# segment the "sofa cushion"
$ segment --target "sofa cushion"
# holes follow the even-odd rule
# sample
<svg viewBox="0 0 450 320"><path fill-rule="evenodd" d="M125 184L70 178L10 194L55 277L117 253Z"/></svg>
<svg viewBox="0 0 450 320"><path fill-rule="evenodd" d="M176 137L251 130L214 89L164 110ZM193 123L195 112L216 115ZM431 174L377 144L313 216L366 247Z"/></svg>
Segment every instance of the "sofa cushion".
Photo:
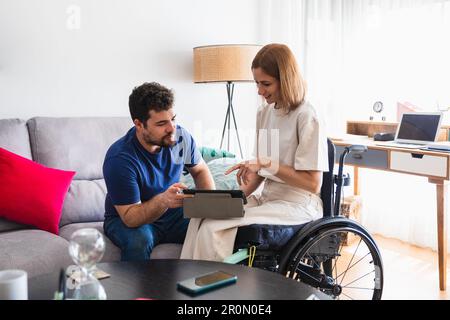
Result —
<svg viewBox="0 0 450 320"><path fill-rule="evenodd" d="M92 222L88 223L78 223L70 224L65 226L60 229L60 233L59 235L68 241L70 241L71 235L76 231L83 228L94 228L98 230L103 236L105 241L105 252L102 258L101 262L109 262L120 261L121 256L121 252L119 248L114 245L104 234L103 226L103 222Z"/></svg>
<svg viewBox="0 0 450 320"><path fill-rule="evenodd" d="M15 119L0 119L0 147L8 150L29 159L32 159L31 153L30 142L27 128L25 120Z"/></svg>
<svg viewBox="0 0 450 320"><path fill-rule="evenodd" d="M17 230L32 228L34 228L34 227L27 225L22 224L5 219L1 218L0 219L0 232L3 232Z"/></svg>
<svg viewBox="0 0 450 320"><path fill-rule="evenodd" d="M214 181L216 189L221 190L228 190L239 189L239 186L236 179L237 170L227 175L223 175L227 169L240 162L241 160L234 158L220 158L208 162L207 165L210 171ZM180 181L188 186L188 188L195 188L195 184L192 175L188 174L181 177Z"/></svg>
<svg viewBox="0 0 450 320"><path fill-rule="evenodd" d="M68 242L63 238L47 232L39 230L21 230L19 231L0 233L0 250L1 254L0 263L0 270L5 269L21 269L27 271L29 277L40 275L57 271L61 268L65 268L72 263L68 250Z"/></svg>
<svg viewBox="0 0 450 320"><path fill-rule="evenodd" d="M201 147L200 148L200 152L202 156L202 157L206 163L215 159L224 158L233 158L237 157L233 154L225 150L209 147L203 146Z"/></svg>
<svg viewBox="0 0 450 320"><path fill-rule="evenodd" d="M69 191L66 196L64 203L60 224L62 226L72 223L104 221L105 204L106 188L104 179L100 180L95 180L91 181L87 180L76 180L72 181Z"/></svg>
<svg viewBox="0 0 450 320"><path fill-rule="evenodd" d="M72 170L77 172L74 179L79 180L91 180L103 178L102 167L106 152L112 143L125 134L133 124L129 117L110 117L62 118L36 117L29 120L27 123L29 130L32 154L34 160L46 166L66 170Z"/></svg>
<svg viewBox="0 0 450 320"><path fill-rule="evenodd" d="M66 171L49 168L39 164L1 148L0 149L0 175L1 179L0 190L0 216L19 223L32 225L43 230L57 234L64 199L75 171Z"/></svg>

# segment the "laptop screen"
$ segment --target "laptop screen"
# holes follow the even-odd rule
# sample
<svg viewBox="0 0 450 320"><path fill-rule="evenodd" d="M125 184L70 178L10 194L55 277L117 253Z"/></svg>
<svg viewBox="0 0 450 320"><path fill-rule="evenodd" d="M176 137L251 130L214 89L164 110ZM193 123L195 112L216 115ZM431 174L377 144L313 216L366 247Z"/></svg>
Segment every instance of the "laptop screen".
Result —
<svg viewBox="0 0 450 320"><path fill-rule="evenodd" d="M422 143L434 142L437 137L442 117L442 113L404 113L401 120L400 125L397 132L396 141L405 142L419 143L424 142Z"/></svg>

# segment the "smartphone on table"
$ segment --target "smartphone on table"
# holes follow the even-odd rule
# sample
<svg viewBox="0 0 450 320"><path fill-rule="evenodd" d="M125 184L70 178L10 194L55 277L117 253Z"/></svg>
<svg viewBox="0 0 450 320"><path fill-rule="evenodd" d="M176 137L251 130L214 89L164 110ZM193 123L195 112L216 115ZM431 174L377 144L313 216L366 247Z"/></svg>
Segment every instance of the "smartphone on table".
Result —
<svg viewBox="0 0 450 320"><path fill-rule="evenodd" d="M180 290L190 294L197 294L201 293L217 288L227 285L235 283L237 280L237 276L223 271L219 270L212 272L178 282L176 287Z"/></svg>

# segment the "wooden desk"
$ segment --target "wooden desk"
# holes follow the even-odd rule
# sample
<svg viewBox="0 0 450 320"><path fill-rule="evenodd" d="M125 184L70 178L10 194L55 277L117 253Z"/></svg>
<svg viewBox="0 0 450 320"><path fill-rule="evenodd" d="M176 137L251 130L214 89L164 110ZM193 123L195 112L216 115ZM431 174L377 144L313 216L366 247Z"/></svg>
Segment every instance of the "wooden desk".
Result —
<svg viewBox="0 0 450 320"><path fill-rule="evenodd" d="M367 145L368 151L362 154L351 154L347 156L345 163L354 167L354 190L355 194L359 194L359 189L358 168L365 168L396 172L421 176L428 178L428 182L436 185L437 219L438 243L439 275L439 285L441 290L446 290L447 250L447 224L446 220L447 198L447 187L449 179L450 153L440 152L433 152L416 149L409 149L384 146L376 145L372 139L366 138L348 139L344 138L343 140L332 139L336 147L336 156L337 162L345 146L354 144Z"/></svg>

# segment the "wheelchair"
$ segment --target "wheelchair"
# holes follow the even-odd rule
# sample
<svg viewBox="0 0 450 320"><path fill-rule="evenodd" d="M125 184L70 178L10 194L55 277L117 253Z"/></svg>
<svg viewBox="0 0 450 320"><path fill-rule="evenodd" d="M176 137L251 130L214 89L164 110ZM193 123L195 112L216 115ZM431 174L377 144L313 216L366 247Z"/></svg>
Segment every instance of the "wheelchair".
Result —
<svg viewBox="0 0 450 320"><path fill-rule="evenodd" d="M368 231L357 222L340 215L340 201L343 184L343 169L345 158L349 153L359 154L368 150L365 146L354 145L345 148L340 157L337 176L333 173L334 168L336 149L332 142L328 138L328 153L329 171L323 173L323 178L320 196L323 202L324 213L323 218L301 225L290 226L282 225L252 225L239 227L234 246L234 252L246 250L250 253L246 258L238 263L278 273L316 288L335 299L381 299L383 287L383 271L382 260L378 247Z"/></svg>

